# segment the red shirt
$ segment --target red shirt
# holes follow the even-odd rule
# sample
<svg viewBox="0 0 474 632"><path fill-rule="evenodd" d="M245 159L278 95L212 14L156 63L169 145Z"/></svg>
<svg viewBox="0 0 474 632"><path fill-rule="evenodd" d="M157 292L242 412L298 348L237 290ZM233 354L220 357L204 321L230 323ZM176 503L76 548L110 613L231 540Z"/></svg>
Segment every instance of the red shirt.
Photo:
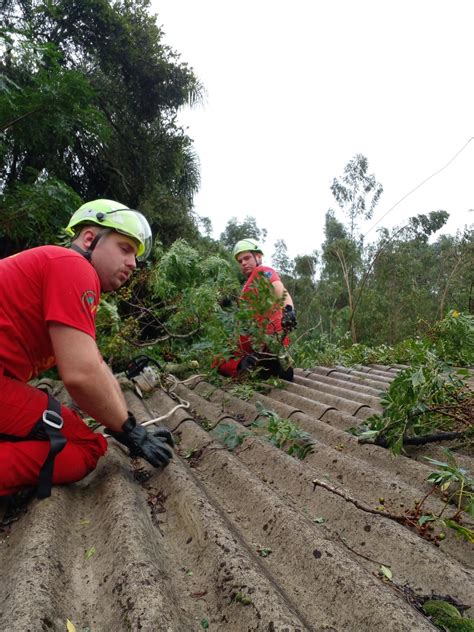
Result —
<svg viewBox="0 0 474 632"><path fill-rule="evenodd" d="M244 301L247 294L252 291L257 291L252 286L253 282L257 276L263 276L271 283L273 283L280 280L278 273L273 269L267 266L259 265L252 271L244 285L241 293L241 297ZM273 334L282 331L281 319L282 317L282 310L277 306L272 310L271 310L264 315L260 315L256 318L259 323L268 323L266 327L266 334Z"/></svg>
<svg viewBox="0 0 474 632"><path fill-rule="evenodd" d="M48 329L48 323L57 322L78 329L95 338L95 316L100 295L100 283L95 269L83 256L74 251L59 246L44 246L25 251L0 261L0 364L6 374L24 383L56 364Z"/></svg>

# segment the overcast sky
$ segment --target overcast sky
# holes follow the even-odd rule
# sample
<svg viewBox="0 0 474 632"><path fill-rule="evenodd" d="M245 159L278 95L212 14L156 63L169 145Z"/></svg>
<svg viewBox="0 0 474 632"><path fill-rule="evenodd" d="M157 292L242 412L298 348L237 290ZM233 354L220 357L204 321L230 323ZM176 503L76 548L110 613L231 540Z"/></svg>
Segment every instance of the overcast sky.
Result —
<svg viewBox="0 0 474 632"><path fill-rule="evenodd" d="M319 247L323 238L324 217L328 207L337 208L329 188L334 177L342 175L345 164L358 152L368 157L369 168L385 189L372 221L363 227L365 232L416 185L449 162L467 142L465 149L444 171L430 180L382 220L378 226L392 227L413 215L443 209L451 213L447 233L474 221L474 169L474 124L473 37L474 5L471 0L442 1L436 0L294 0L285 2L278 0L153 0L153 9L165 34L165 43L173 47L192 68L206 89L205 103L192 111L182 110L180 120L194 141L201 166L201 189L195 200L195 212L211 219L216 238L233 215L242 221L248 214L256 218L258 226L270 231L265 245L269 261L276 238L285 240L290 255L307 254ZM377 236L374 228L367 237Z"/></svg>

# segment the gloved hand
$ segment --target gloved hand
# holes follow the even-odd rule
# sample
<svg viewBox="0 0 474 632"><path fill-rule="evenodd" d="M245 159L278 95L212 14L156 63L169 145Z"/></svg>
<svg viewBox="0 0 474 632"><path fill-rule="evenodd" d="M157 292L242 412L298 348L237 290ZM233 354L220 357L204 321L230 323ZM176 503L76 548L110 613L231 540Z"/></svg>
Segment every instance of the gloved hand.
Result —
<svg viewBox="0 0 474 632"><path fill-rule="evenodd" d="M232 306L234 302L234 297L230 295L225 295L220 298L218 302L221 308L225 309L228 308L232 307Z"/></svg>
<svg viewBox="0 0 474 632"><path fill-rule="evenodd" d="M248 355L243 357L238 366L238 371L239 373L243 373L251 371L255 368L257 363L257 359L253 356L252 355Z"/></svg>
<svg viewBox="0 0 474 632"><path fill-rule="evenodd" d="M145 427L138 424L133 414L129 412L129 416L123 425L121 432L108 429L107 432L118 441L130 449L130 457L140 457L146 459L149 463L155 467L165 467L173 456L173 454L170 448L174 446L174 442L171 433L167 428L161 427L152 432L148 432Z"/></svg>
<svg viewBox="0 0 474 632"><path fill-rule="evenodd" d="M282 326L284 331L289 332L296 328L297 324L296 313L294 309L291 305L286 305L284 308L281 321Z"/></svg>

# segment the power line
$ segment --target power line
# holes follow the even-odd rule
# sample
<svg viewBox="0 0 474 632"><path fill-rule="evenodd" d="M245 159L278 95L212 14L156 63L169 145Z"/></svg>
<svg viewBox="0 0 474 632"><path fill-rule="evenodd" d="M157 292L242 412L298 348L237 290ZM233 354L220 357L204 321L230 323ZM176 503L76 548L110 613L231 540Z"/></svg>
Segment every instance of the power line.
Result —
<svg viewBox="0 0 474 632"><path fill-rule="evenodd" d="M440 173L445 169L463 152L470 142L474 140L474 137L471 137L456 153L445 165L436 171L426 178L406 194L399 200L389 209L384 214L376 223L372 225L364 236L364 239L372 230L374 228L393 210L402 202L427 182L434 177Z"/></svg>

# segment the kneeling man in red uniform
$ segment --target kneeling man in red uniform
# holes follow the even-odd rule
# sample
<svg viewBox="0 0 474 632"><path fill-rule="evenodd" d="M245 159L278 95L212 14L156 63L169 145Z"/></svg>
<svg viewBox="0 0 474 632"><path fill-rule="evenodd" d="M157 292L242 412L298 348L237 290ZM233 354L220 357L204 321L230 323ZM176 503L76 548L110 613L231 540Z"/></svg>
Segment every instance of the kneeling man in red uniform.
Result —
<svg viewBox="0 0 474 632"><path fill-rule="evenodd" d="M25 488L36 487L39 499L50 496L52 484L65 484L80 480L96 467L98 460L107 451L107 442L102 434L92 432L76 412L60 404L51 396L27 383L55 365L68 392L81 409L107 428L108 433L129 448L131 456L141 456L157 467L166 465L171 457L172 436L165 428L147 432L128 411L120 386L101 356L95 342L95 317L100 294L117 290L129 279L136 267L136 258L145 258L151 249L152 237L148 222L142 214L114 201L101 199L84 204L73 215L66 230L72 237L71 248L44 246L24 251L0 261L0 497L13 494Z"/></svg>
<svg viewBox="0 0 474 632"><path fill-rule="evenodd" d="M282 282L277 272L272 268L262 264L263 253L257 241L251 237L238 241L233 250L234 257L246 278L239 301L248 301L257 291L258 279L265 278L271 285L275 298L275 305L267 314L255 314L255 319L261 329L264 329L266 334L282 338L282 345L289 346L289 339L286 334L296 328L296 316L292 298ZM268 353L268 348L255 349L251 338L246 335L240 335L238 348L228 360L216 359L213 363L221 374L228 377L236 377L248 371L257 370L262 378L273 376L289 381L293 381L293 371L292 367L283 368L277 358ZM284 305L283 310L280 306L283 300Z"/></svg>

